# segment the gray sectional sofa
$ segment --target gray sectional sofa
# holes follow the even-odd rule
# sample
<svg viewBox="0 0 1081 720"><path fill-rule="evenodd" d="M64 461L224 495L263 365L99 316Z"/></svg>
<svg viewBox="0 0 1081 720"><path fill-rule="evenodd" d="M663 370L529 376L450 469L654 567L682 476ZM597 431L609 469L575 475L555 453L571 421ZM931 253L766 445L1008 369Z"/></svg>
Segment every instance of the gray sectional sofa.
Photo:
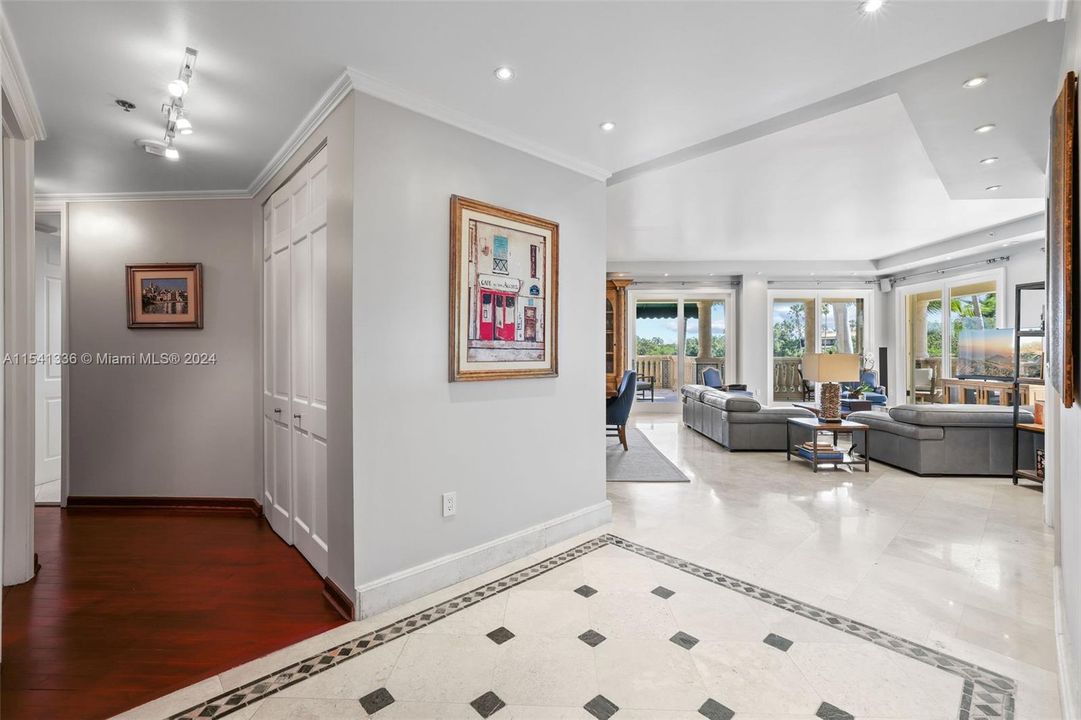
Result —
<svg viewBox="0 0 1081 720"><path fill-rule="evenodd" d="M764 407L753 397L735 392L729 393L702 385L686 385L681 388L683 404L683 421L687 426L712 439L731 450L773 450L782 451L786 449L786 425L788 417L814 417L813 413L803 409L791 407Z"/></svg>
<svg viewBox="0 0 1081 720"><path fill-rule="evenodd" d="M901 468L920 475L976 475L1009 476L1012 471L1012 408L985 405L929 404L910 404L892 407L888 413L869 411L852 413L847 419L869 425L871 459ZM1029 457L1033 451L1031 433L1020 433L1019 457ZM854 433L854 450L862 454L867 446L862 433ZM1033 422L1033 415L1028 409L1021 409L1020 422Z"/></svg>

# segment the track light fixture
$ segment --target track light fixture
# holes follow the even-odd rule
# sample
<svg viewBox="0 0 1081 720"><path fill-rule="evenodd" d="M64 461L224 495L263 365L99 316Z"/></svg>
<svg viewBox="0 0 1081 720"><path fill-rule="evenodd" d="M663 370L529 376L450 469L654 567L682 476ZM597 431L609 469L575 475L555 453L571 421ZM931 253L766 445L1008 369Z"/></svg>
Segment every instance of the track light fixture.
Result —
<svg viewBox="0 0 1081 720"><path fill-rule="evenodd" d="M193 69L198 53L195 49L187 47L177 79L168 83L167 89L171 97L169 102L162 104L162 111L165 117L165 133L163 141L141 140L136 143L147 152L174 161L179 160L180 154L174 143L177 134L190 135L193 131L193 126L184 109L184 98L190 89Z"/></svg>

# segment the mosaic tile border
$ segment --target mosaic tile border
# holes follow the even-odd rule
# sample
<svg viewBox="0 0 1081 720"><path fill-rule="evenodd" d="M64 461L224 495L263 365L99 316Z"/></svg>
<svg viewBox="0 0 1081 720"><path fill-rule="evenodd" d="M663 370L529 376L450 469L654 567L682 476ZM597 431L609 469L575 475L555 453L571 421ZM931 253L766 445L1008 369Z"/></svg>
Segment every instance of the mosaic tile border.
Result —
<svg viewBox="0 0 1081 720"><path fill-rule="evenodd" d="M746 596L854 636L962 678L963 684L958 720L1013 720L1016 683L1008 677L845 617L611 534L605 534L496 580L277 670L170 716L168 720L201 720L221 718L364 653L447 617L605 546L618 547L669 566Z"/></svg>

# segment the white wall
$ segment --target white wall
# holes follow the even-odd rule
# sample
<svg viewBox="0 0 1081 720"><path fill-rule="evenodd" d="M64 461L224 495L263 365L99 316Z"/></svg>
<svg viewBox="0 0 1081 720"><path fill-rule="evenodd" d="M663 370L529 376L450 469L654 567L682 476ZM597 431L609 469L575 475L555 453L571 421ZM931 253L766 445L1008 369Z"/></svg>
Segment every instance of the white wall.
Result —
<svg viewBox="0 0 1081 720"><path fill-rule="evenodd" d="M418 114L363 95L357 95L354 281L354 438L356 487L357 579L358 586L605 502L603 342L606 222L604 184ZM454 193L559 222L559 374L558 378L485 382L448 383L448 304L449 200ZM441 518L441 492L457 491L457 516ZM443 585L458 579L458 571L449 572Z"/></svg>
<svg viewBox="0 0 1081 720"><path fill-rule="evenodd" d="M1056 556L1060 577L1057 613L1060 648L1060 678L1064 699L1064 712L1081 712L1081 683L1078 679L1081 668L1081 454L1079 450L1081 435L1081 405L1075 403L1071 409L1060 408L1057 415L1058 437L1047 437L1048 449L1058 448L1058 484L1055 490L1059 515L1055 524L1057 531L1057 549ZM1059 84L1068 70L1081 71L1081 7L1075 0L1068 3L1067 25L1062 66L1058 79ZM1052 99L1048 101L1049 114ZM1076 355L1081 348L1075 348Z"/></svg>
<svg viewBox="0 0 1081 720"><path fill-rule="evenodd" d="M767 279L763 276L743 276L740 288L738 307L739 317L737 342L738 368L736 376L731 382L745 384L762 403L766 402L772 378L770 367L771 357L770 340L771 334Z"/></svg>
<svg viewBox="0 0 1081 720"><path fill-rule="evenodd" d="M138 366L74 365L69 370L70 448L69 496L160 496L253 497L252 487L255 429L251 415L254 390L251 381L256 349L257 277L251 263L250 200L185 200L87 203L71 203L68 216L69 262L68 269L70 353L215 352L218 364L203 366ZM128 329L124 265L157 262L203 262L204 279L204 329Z"/></svg>

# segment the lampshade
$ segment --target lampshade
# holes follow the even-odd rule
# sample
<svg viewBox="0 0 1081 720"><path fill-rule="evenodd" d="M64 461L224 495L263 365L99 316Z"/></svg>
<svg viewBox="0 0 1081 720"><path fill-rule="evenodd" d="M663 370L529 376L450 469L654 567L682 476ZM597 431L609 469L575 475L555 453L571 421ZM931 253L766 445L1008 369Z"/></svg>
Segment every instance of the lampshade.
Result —
<svg viewBox="0 0 1081 720"><path fill-rule="evenodd" d="M860 355L854 354L807 353L803 356L802 371L804 379L815 382L831 383L842 382L854 382L860 380Z"/></svg>

